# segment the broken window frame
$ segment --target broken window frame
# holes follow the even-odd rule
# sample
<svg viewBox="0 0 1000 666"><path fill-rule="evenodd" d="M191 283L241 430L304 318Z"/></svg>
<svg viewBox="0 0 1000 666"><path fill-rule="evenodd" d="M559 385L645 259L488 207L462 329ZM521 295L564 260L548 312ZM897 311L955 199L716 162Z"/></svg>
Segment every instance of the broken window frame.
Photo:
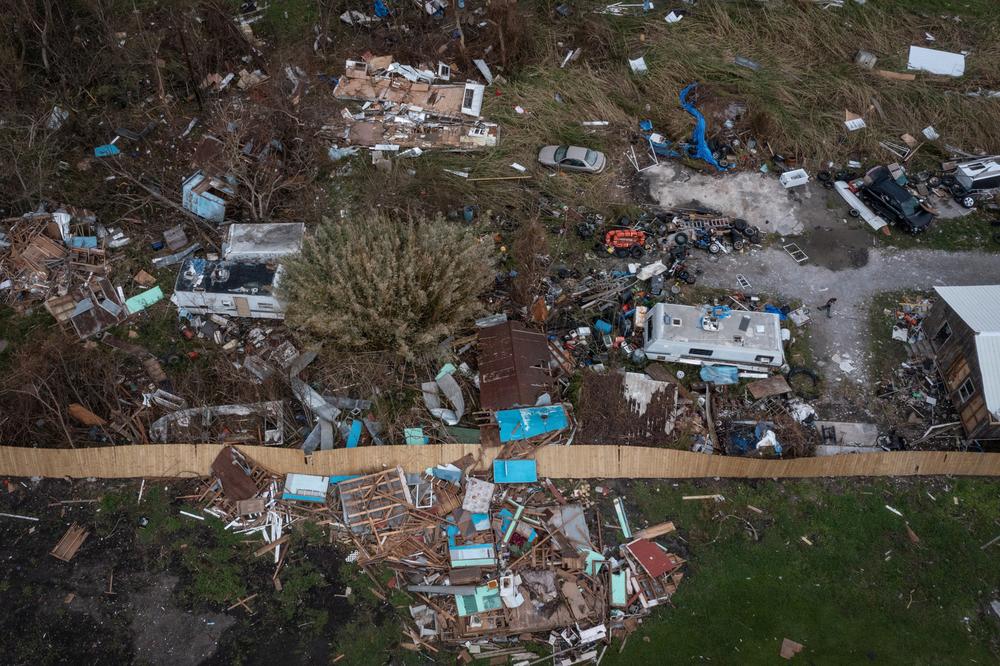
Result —
<svg viewBox="0 0 1000 666"><path fill-rule="evenodd" d="M959 404L966 404L970 399L976 395L976 387L971 377L967 377L959 387L958 386L957 392L959 399Z"/></svg>
<svg viewBox="0 0 1000 666"><path fill-rule="evenodd" d="M952 333L951 327L948 321L944 321L934 336L933 341L935 349L937 349L944 345L951 337Z"/></svg>

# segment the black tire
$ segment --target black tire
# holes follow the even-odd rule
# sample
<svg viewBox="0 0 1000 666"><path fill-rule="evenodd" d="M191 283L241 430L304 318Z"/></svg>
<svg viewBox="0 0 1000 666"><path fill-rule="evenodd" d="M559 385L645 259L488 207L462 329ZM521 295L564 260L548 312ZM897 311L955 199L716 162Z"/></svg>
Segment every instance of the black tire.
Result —
<svg viewBox="0 0 1000 666"><path fill-rule="evenodd" d="M762 245L762 238L759 232L757 232L749 236L749 240L751 244L758 245Z"/></svg>
<svg viewBox="0 0 1000 666"><path fill-rule="evenodd" d="M830 172L825 170L817 173L817 178L820 182L824 182L824 183L832 181L832 176Z"/></svg>
<svg viewBox="0 0 1000 666"><path fill-rule="evenodd" d="M622 259L627 258L629 254L629 250L626 248L615 248L613 253L617 257Z"/></svg>
<svg viewBox="0 0 1000 666"><path fill-rule="evenodd" d="M959 203L965 208L970 209L975 207L976 201L974 197L970 195L965 195L960 198Z"/></svg>
<svg viewBox="0 0 1000 666"><path fill-rule="evenodd" d="M795 367L790 369L786 376L786 380L792 388L795 393L807 398L812 398L818 394L818 387L820 380L818 374L809 368L799 367Z"/></svg>
<svg viewBox="0 0 1000 666"><path fill-rule="evenodd" d="M734 250L739 251L745 248L745 241L741 239L733 240L733 246Z"/></svg>
<svg viewBox="0 0 1000 666"><path fill-rule="evenodd" d="M708 248L708 252L713 255L720 253L722 248L720 244L716 242L710 242Z"/></svg>
<svg viewBox="0 0 1000 666"><path fill-rule="evenodd" d="M737 231L741 233L748 229L749 223L744 219L738 218L733 220L730 226Z"/></svg>
<svg viewBox="0 0 1000 666"><path fill-rule="evenodd" d="M697 280L696 276L690 273L686 273L683 279L686 284L691 285L695 284Z"/></svg>
<svg viewBox="0 0 1000 666"><path fill-rule="evenodd" d="M679 246L683 246L688 244L689 240L689 236L684 232L679 232L673 237L673 241L675 245Z"/></svg>
<svg viewBox="0 0 1000 666"><path fill-rule="evenodd" d="M830 190L834 189L834 183L831 181L826 181L822 183L822 187L826 189Z"/></svg>
<svg viewBox="0 0 1000 666"><path fill-rule="evenodd" d="M644 254L644 250L641 246L637 245L630 249L629 253L632 257L637 259L641 258Z"/></svg>
<svg viewBox="0 0 1000 666"><path fill-rule="evenodd" d="M859 218L861 217L861 213L859 210L855 209L851 209L849 212L849 216L853 218Z"/></svg>

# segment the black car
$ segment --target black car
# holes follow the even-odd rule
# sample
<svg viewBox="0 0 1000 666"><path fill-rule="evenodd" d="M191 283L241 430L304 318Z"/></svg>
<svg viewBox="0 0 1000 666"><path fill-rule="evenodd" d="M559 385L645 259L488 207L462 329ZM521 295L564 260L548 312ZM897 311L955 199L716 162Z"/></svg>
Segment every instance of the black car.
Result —
<svg viewBox="0 0 1000 666"><path fill-rule="evenodd" d="M928 228L934 218L934 214L926 210L910 192L896 182L886 166L872 168L865 176L864 181L865 185L861 192L863 199L881 212L893 218L905 229L911 233L919 233Z"/></svg>

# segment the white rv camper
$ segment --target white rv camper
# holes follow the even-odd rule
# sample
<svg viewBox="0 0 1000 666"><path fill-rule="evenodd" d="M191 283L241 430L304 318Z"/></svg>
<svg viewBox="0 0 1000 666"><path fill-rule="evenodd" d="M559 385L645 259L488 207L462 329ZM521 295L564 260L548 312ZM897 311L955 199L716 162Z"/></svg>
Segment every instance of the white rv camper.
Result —
<svg viewBox="0 0 1000 666"><path fill-rule="evenodd" d="M707 364L732 365L749 369L777 368L784 364L782 337L779 316L773 313L732 310L723 306L703 306L697 307L664 303L658 303L651 310L646 320L644 351L649 359L698 365Z"/></svg>

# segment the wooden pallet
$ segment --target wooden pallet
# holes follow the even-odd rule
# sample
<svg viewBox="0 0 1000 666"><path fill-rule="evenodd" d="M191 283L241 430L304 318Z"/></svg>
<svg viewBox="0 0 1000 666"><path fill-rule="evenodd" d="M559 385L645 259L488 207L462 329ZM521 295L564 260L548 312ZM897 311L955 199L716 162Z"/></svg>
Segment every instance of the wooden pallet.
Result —
<svg viewBox="0 0 1000 666"><path fill-rule="evenodd" d="M53 549L50 554L58 559L68 562L74 558L79 549L90 534L89 532L75 523L74 522Z"/></svg>

